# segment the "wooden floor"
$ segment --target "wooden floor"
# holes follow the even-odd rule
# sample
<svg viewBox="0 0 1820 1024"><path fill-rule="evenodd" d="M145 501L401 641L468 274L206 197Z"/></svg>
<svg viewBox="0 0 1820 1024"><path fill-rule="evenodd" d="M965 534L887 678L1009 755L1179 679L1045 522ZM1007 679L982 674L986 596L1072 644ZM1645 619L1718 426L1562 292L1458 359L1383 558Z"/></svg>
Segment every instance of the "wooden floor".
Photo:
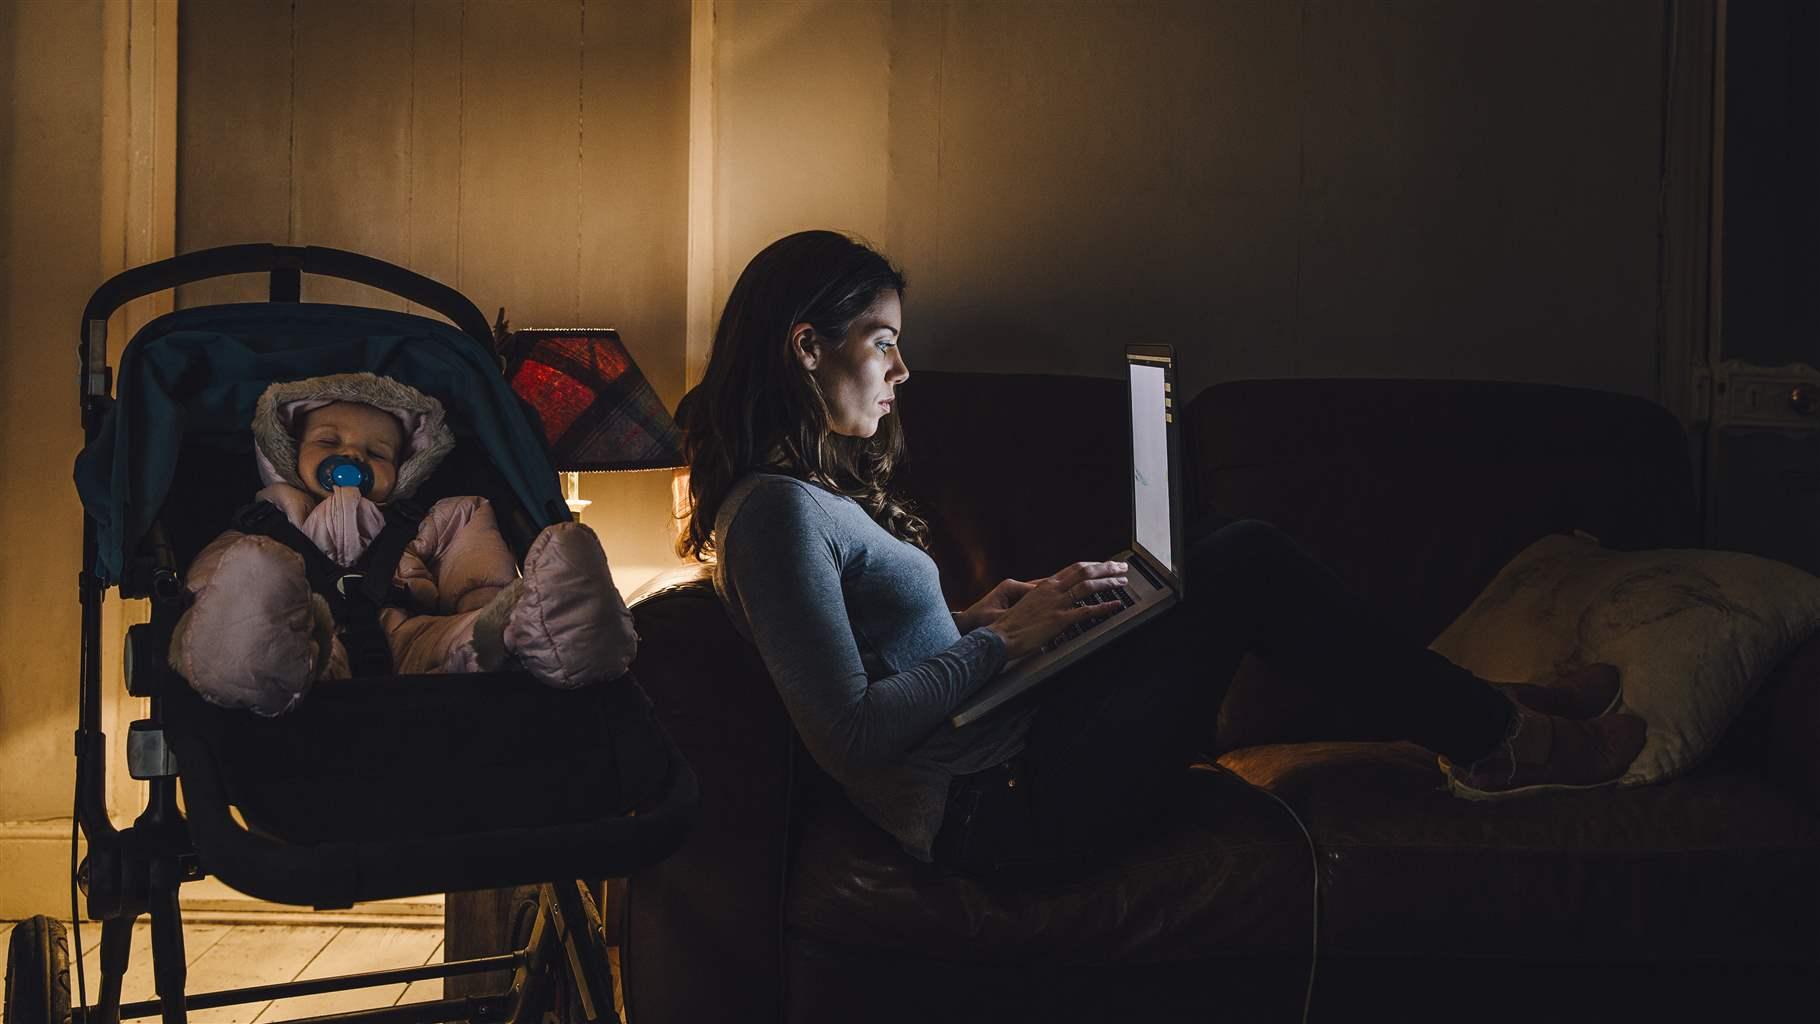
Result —
<svg viewBox="0 0 1820 1024"><path fill-rule="evenodd" d="M185 951L189 974L186 991L194 993L424 964L442 958L442 934L439 928L194 923L185 926ZM195 1011L188 1018L196 1024L265 1024L299 1018L441 998L441 980L416 982ZM150 925L143 920L135 927L129 967L123 987L123 1003L153 999ZM99 925L86 924L83 929L83 962L89 1000L94 1000L99 988ZM77 981L72 969L72 997Z"/></svg>
<svg viewBox="0 0 1820 1024"><path fill-rule="evenodd" d="M417 965L443 959L443 937L441 927L187 922L184 929L189 994ZM441 998L442 981L436 979L195 1011L188 1018L196 1024L262 1024ZM123 1003L153 999L150 923L142 919L135 927L128 970L123 987ZM83 964L89 1001L95 1000L99 989L99 924L88 923L82 928ZM609 951L615 976L615 1003L623 1006L618 992L616 950ZM77 973L71 965L72 1001L76 998ZM0 937L11 932L12 923L0 923ZM70 932L72 959L75 955L74 932Z"/></svg>
<svg viewBox="0 0 1820 1024"><path fill-rule="evenodd" d="M316 911L260 902L209 878L184 884L181 894L188 979L185 990L191 994L421 965L443 960L444 897L432 895L360 904L340 911ZM433 979L191 1012L189 1019L197 1024L264 1024L441 998L442 980ZM122 1000L126 1003L155 999L149 919L142 918L135 926ZM93 1002L99 994L99 923L84 923L82 957L88 1001ZM615 976L615 1002L623 1017L623 1000L618 990L617 949L609 949L609 965ZM0 921L0 943L11 932L12 922ZM73 1001L79 979L72 963L71 984ZM65 921L73 958L76 954L74 933Z"/></svg>

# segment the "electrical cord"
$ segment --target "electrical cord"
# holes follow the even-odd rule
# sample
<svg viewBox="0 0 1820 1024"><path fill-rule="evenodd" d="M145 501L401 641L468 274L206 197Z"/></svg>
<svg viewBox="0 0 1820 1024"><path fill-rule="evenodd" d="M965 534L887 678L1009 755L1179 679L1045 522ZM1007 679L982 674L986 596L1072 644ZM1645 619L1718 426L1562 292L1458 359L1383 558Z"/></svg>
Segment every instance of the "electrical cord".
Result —
<svg viewBox="0 0 1820 1024"><path fill-rule="evenodd" d="M1318 853L1310 831L1292 807L1273 792L1258 786L1251 786L1274 801L1286 811L1304 835L1310 855L1313 872L1313 880L1311 906L1311 933L1310 962L1301 1020L1303 1024L1308 1024L1318 964L1320 924L1320 865ZM1214 769L1237 778L1243 778L1223 766L1215 764Z"/></svg>

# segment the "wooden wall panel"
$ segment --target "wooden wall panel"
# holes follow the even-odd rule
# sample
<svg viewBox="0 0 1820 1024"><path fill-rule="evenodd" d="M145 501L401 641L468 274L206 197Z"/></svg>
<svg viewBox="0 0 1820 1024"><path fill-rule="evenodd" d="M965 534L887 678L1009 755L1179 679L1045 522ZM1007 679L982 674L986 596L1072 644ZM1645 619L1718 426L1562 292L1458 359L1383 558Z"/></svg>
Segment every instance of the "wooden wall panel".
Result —
<svg viewBox="0 0 1820 1024"><path fill-rule="evenodd" d="M1665 27L1663 5L1493 0L1140 2L893 0L882 28L868 5L714 0L713 11L713 184L711 277L715 304L758 246L809 221L863 229L870 187L885 184L884 247L909 273L904 353L912 368L1117 375L1123 340L1169 341L1183 348L1183 392L1235 377L1332 375L1527 379L1657 395L1659 245Z"/></svg>
<svg viewBox="0 0 1820 1024"><path fill-rule="evenodd" d="M492 2L453 0L194 1L184 11L179 249L244 241L330 245L392 260L466 292L489 317L503 304L515 326L603 323L618 326L666 402L681 397L688 174L689 7L685 0ZM403 307L370 288L306 280L305 298ZM184 304L264 297L263 281L244 279L186 290Z"/></svg>
<svg viewBox="0 0 1820 1024"><path fill-rule="evenodd" d="M942 5L922 3L893 3L892 12L893 66L887 99L890 121L886 197L888 256L908 271L912 295L921 296L941 263L941 210L927 198L938 195L944 168L942 145L943 54L950 13ZM919 351L921 338L935 336L921 316L907 343L911 352Z"/></svg>
<svg viewBox="0 0 1820 1024"><path fill-rule="evenodd" d="M671 406L682 396L684 320L687 236L672 229L687 216L688 65L674 56L688 51L690 22L687 6L667 3L594 3L586 7L581 149L580 316L583 324L615 326L660 396Z"/></svg>
<svg viewBox="0 0 1820 1024"><path fill-rule="evenodd" d="M1298 327L1295 372L1304 375L1433 375L1560 382L1652 396L1656 395L1664 4L1591 5L1565 0L1526 3L1364 4L1343 0L1307 0L1304 30Z"/></svg>
<svg viewBox="0 0 1820 1024"><path fill-rule="evenodd" d="M6 823L42 822L62 816L65 862L74 765L71 743L78 662L77 577L81 567L83 514L70 481L71 460L82 444L75 374L79 319L83 305L117 255L122 231L103 222L100 201L108 184L102 165L113 115L102 82L114 69L105 63L103 6L94 0L64 4L15 4L0 21L0 134L0 282L0 535L8 544L0 565L0 772L0 905L42 912L43 893L15 894L12 878L45 879L27 872L35 858L26 850L44 838L23 836Z"/></svg>
<svg viewBox="0 0 1820 1024"><path fill-rule="evenodd" d="M674 227L687 224L689 66L675 55L690 52L690 11L685 5L659 2L589 2L585 9L581 160L579 323L615 327L664 403L674 409L684 385L687 236ZM583 495L594 502L585 519L598 528L613 524L615 566L623 582L672 562L673 522L660 512L670 506L668 472L589 475L583 480Z"/></svg>
<svg viewBox="0 0 1820 1024"><path fill-rule="evenodd" d="M311 0L294 8L294 129L292 147L291 243L347 249L408 266L412 175L413 9L409 1ZM329 278L307 278L303 287L305 300L403 310L405 301L379 289Z"/></svg>
<svg viewBox="0 0 1820 1024"><path fill-rule="evenodd" d="M291 5L287 0L185 0L180 6L179 44L177 252L235 243L289 241L291 237L293 63ZM264 299L264 279L238 277L208 281L178 290L178 306Z"/></svg>
<svg viewBox="0 0 1820 1024"><path fill-rule="evenodd" d="M888 110L892 140L891 254L907 239L906 359L931 369L1120 376L1126 341L1169 342L1184 347L1184 375L1192 381L1276 363L1292 332L1297 193L1298 13L1294 4L941 4L941 25L911 0L899 5Z"/></svg>
<svg viewBox="0 0 1820 1024"><path fill-rule="evenodd" d="M458 282L460 239L459 203L461 178L462 92L461 64L463 49L464 5L461 0L417 0L414 10L415 34L410 56L412 89L407 267L446 284ZM491 317L495 310L483 306L482 312Z"/></svg>
<svg viewBox="0 0 1820 1024"><path fill-rule="evenodd" d="M391 260L462 290L489 319L504 305L514 326L616 326L664 401L674 405L683 391L687 267L690 8L686 0L499 2L495 0L254 0L185 2L181 75L186 122L180 144L179 249L237 241L332 245ZM591 477L582 486L622 586L635 586L654 570L672 564L667 473ZM364 287L306 278L305 299L403 308L403 303ZM264 298L264 280L244 278L188 290L184 304Z"/></svg>
<svg viewBox="0 0 1820 1024"><path fill-rule="evenodd" d="M717 3L714 10L715 208L717 243L724 255L713 291L717 309L749 259L780 236L804 229L830 229L852 232L882 244L887 226L886 178L890 147L891 9L887 4L807 0L801 3Z"/></svg>
<svg viewBox="0 0 1820 1024"><path fill-rule="evenodd" d="M473 3L466 5L461 75L462 119L458 287L486 310L503 304L515 327L577 325L579 272L581 3L566 1L529 4Z"/></svg>

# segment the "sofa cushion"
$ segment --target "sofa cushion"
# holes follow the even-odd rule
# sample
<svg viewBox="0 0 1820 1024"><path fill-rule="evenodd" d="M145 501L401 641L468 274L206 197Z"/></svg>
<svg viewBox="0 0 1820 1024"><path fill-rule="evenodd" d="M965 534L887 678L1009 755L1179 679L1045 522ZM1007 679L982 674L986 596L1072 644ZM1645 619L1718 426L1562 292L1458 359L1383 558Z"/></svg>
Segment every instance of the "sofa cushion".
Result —
<svg viewBox="0 0 1820 1024"><path fill-rule="evenodd" d="M886 950L937 952L945 959L973 962L1138 963L1258 953L1305 954L1309 939L1313 868L1304 836L1281 806L1228 773L1186 769L1179 814L1106 866L1064 881L997 881L990 885L911 860L889 836L838 799L822 802L807 820L786 900L788 926L809 940Z"/></svg>
<svg viewBox="0 0 1820 1024"><path fill-rule="evenodd" d="M1648 741L1621 781L1630 786L1675 777L1708 754L1764 678L1820 625L1820 579L1798 568L1744 553L1681 549L1613 553L1585 535L1551 535L1535 542L1514 558L1431 647L1481 677L1500 681L1545 681L1572 667L1598 662L1614 663L1621 673L1624 707L1649 723Z"/></svg>
<svg viewBox="0 0 1820 1024"><path fill-rule="evenodd" d="M1820 717L1820 633L1815 634L1775 671L1720 745L1714 761L1737 761L1752 767L1758 766L1776 783L1797 797L1810 811L1820 812Z"/></svg>
<svg viewBox="0 0 1820 1024"><path fill-rule="evenodd" d="M1694 771L1671 785L1572 792L1490 803L1460 800L1444 792L1434 754L1412 744L1348 742L1264 746L1229 752L1220 764L1288 801L1310 823L1323 867L1322 947L1339 954L1410 955L1446 948L1454 953L1590 961L1711 958L1784 962L1820 955L1820 935L1812 927L1812 908L1820 905L1820 820L1754 772Z"/></svg>

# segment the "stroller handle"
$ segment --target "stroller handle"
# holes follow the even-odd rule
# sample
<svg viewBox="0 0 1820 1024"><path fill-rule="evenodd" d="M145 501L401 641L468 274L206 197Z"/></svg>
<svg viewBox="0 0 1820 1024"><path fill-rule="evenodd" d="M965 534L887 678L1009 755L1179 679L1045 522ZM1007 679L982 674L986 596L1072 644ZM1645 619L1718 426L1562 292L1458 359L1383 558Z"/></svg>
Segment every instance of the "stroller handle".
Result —
<svg viewBox="0 0 1820 1024"><path fill-rule="evenodd" d="M271 302L298 302L301 273L334 277L376 287L438 312L491 353L494 349L493 331L474 303L455 289L391 263L357 253L325 247L256 243L216 247L190 252L123 271L102 284L92 295L83 311L79 357L86 396L96 397L107 394L105 323L116 309L139 297L213 277L250 273L269 273Z"/></svg>

